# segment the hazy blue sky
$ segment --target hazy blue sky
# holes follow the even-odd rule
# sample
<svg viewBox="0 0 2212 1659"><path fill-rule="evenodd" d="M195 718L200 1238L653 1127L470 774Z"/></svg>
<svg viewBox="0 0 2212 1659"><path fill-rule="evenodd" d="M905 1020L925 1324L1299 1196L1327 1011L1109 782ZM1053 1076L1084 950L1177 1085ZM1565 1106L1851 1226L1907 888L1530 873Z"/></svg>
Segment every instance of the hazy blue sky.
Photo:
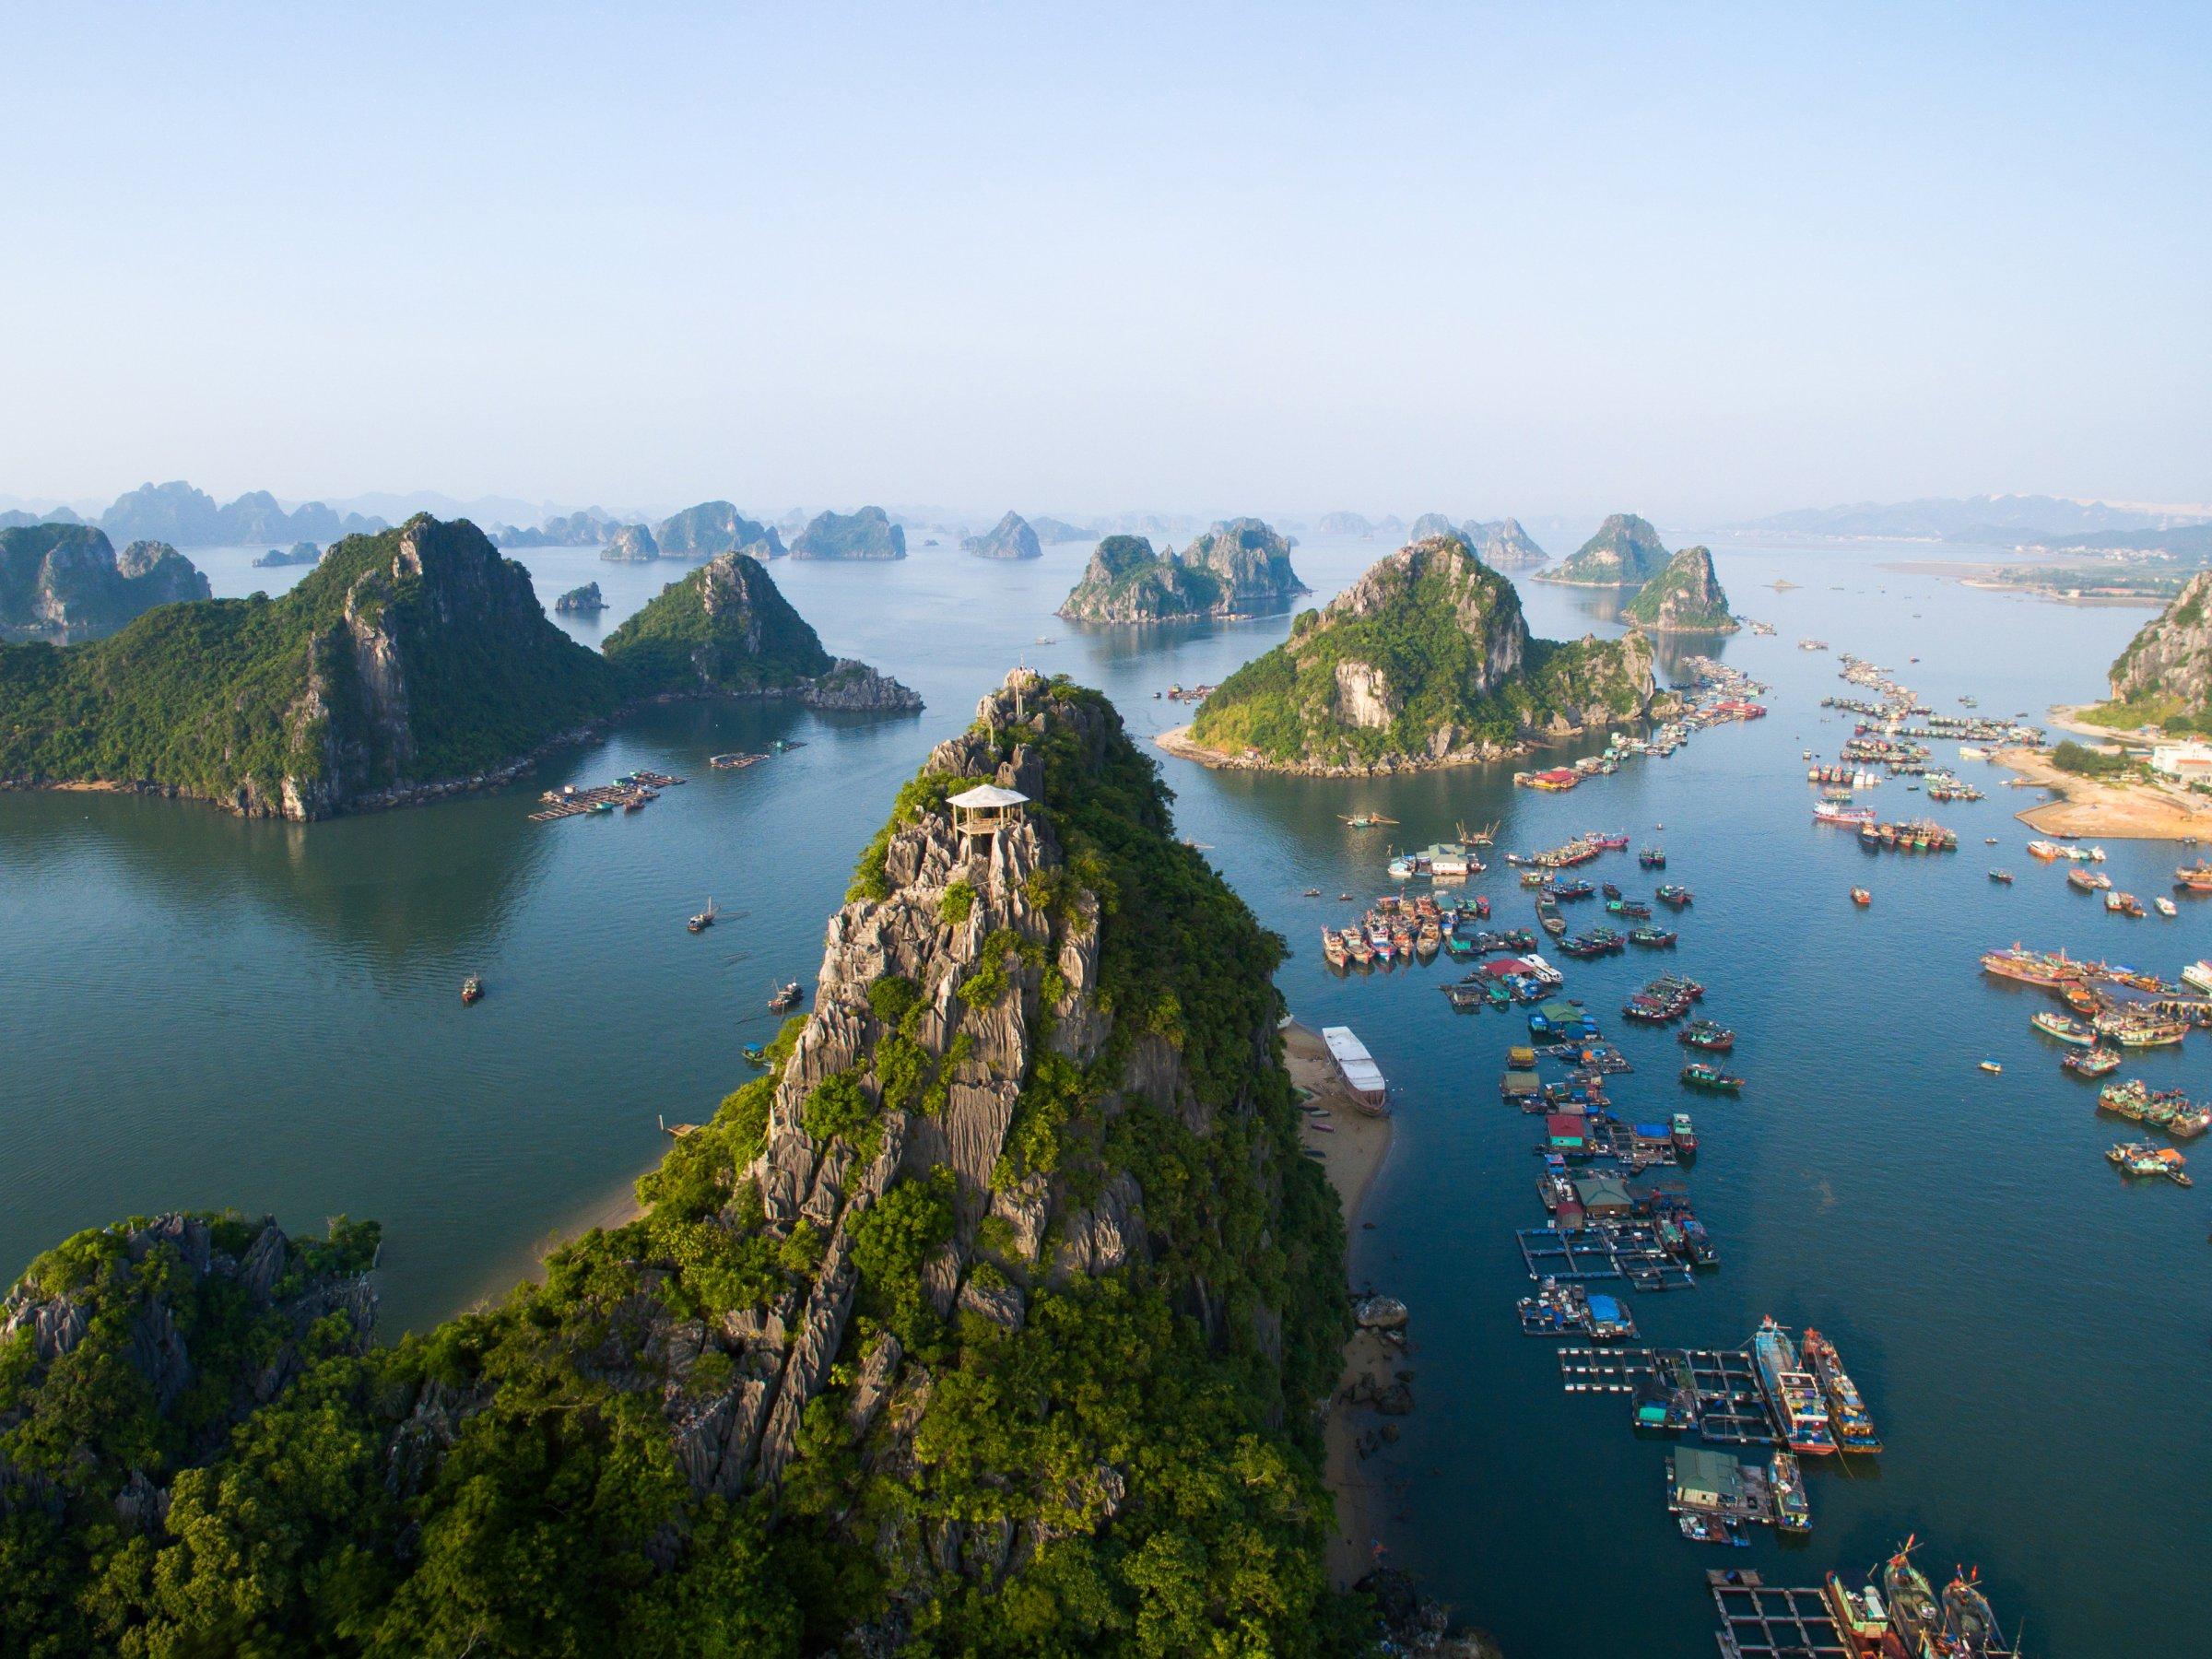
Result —
<svg viewBox="0 0 2212 1659"><path fill-rule="evenodd" d="M420 6L10 6L0 10L0 187L12 240L1 271L0 493L101 497L150 477L299 496L414 488L658 505L723 495L755 507L883 500L1076 512L1130 506L1533 513L1632 506L1675 522L1842 500L2013 489L2178 503L2212 500L2212 57L2205 6L863 6L786 3L757 8Z"/></svg>

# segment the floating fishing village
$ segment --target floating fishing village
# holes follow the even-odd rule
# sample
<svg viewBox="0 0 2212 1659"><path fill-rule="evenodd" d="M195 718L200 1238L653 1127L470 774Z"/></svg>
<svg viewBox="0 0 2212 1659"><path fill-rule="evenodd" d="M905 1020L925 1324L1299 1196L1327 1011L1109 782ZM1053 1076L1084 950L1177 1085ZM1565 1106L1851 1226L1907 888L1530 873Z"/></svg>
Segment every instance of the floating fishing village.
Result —
<svg viewBox="0 0 2212 1659"><path fill-rule="evenodd" d="M1641 950L1684 957L1698 899L1658 835L1594 830L1527 853L1499 850L1496 827L1460 824L1450 838L1386 855L1390 890L1336 899L1358 909L1319 926L1322 959L1339 979L1388 982L1406 972L1442 971L1437 989L1455 1011L1517 1022L1497 1088L1501 1104L1526 1115L1536 1212L1508 1230L1531 1286L1512 1310L1523 1335L1556 1343L1560 1388L1622 1412L1621 1432L1666 1444L1658 1500L1688 1544L1742 1547L1757 1528L1800 1538L1816 1531L1818 1472L1881 1456L1884 1432L1832 1336L1768 1312L1735 1347L1665 1347L1665 1306L1643 1299L1694 1288L1721 1266L1725 1245L1699 1216L1692 1186L1700 1142L1727 1133L1725 1122L1692 1119L1696 1098L1759 1101L1754 1051L1688 973L1657 972L1618 1001L1622 1028L1673 1034L1675 1083L1659 1096L1641 1082L1653 1056L1626 1052L1572 982L1573 965ZM2128 1127L2136 1136L2097 1145L2123 1181L2189 1186L2184 1144L2212 1129L2212 1104L2116 1073L2138 1053L2174 1047L2212 1022L2212 960L2187 964L2173 980L2136 967L2011 945L1982 956L1986 978L2042 992L2058 1003L2029 1018L2065 1072L2091 1085L2087 1113ZM1869 857L1869 878L1848 892L1853 907L1877 914L1882 855L1957 853L1960 833L1924 813L1884 816L1866 797L1889 789L1944 806L1988 799L1959 768L2045 738L2026 718L1938 713L1879 665L1843 654L1839 672L1854 691L1820 700L1853 727L1830 758L1803 751L1814 827L1846 830ZM1723 1655L1830 1654L1912 1659L2013 1654L1975 1571L1959 1568L1939 1589L1914 1562L1916 1536L1862 1573L1829 1572L1806 1585L1771 1583L1757 1571L1716 1570L1706 1573ZM1665 758L1706 727L1765 716L1766 686L1698 657L1678 687L1692 698L1678 719L1557 768L1514 773L1517 786L1558 794L1614 774L1633 757ZM2064 866L2075 890L2104 897L2103 912L2134 920L2148 912L2100 875L2100 848L2041 836L2023 845L2035 866ZM1334 1027L1327 1046L1359 1110L1387 1113L1390 1089L1352 1029ZM2212 861L2176 869L2177 895L2212 895ZM1373 811L1339 815L1348 832L1394 830L1397 820ZM2011 888L2013 871L1990 868L1993 889ZM1386 1298L1399 1341L1406 1310ZM2156 913L2172 919L2174 901L2158 895Z"/></svg>

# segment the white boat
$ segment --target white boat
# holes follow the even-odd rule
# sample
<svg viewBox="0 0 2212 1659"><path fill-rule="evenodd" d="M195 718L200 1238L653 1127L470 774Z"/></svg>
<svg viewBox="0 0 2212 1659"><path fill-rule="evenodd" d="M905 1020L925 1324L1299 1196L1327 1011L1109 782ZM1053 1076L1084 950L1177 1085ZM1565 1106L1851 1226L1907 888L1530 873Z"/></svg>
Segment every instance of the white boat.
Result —
<svg viewBox="0 0 2212 1659"><path fill-rule="evenodd" d="M1336 1026L1324 1028L1322 1036L1354 1102L1365 1111L1380 1116L1385 1111L1386 1088L1384 1077L1367 1049L1349 1027Z"/></svg>
<svg viewBox="0 0 2212 1659"><path fill-rule="evenodd" d="M1876 822L1876 811L1870 807L1847 807L1833 804L1824 803L1813 808L1812 816L1814 822L1856 827Z"/></svg>
<svg viewBox="0 0 2212 1659"><path fill-rule="evenodd" d="M2212 959L2196 961L2182 970L2182 979L2190 986L2212 995Z"/></svg>
<svg viewBox="0 0 2212 1659"><path fill-rule="evenodd" d="M2152 904L2163 917L2171 918L2178 914L2176 907L2171 900L2162 895L2153 898Z"/></svg>

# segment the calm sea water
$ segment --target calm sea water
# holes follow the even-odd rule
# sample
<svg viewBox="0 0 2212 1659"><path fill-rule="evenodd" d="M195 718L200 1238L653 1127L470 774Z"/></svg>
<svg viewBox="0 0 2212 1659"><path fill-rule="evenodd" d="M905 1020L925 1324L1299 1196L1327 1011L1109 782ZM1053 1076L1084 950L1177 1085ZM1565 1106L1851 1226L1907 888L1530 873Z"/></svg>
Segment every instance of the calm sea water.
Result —
<svg viewBox="0 0 2212 1659"><path fill-rule="evenodd" d="M1751 1565L1789 1583L1867 1564L1915 1530L1931 1572L1978 1561L2006 1619L2025 1615L2032 1651L2082 1656L2212 1651L2212 1603L2194 1558L2212 1527L2207 1383L2212 1188L2124 1187L2100 1156L2117 1135L2026 1022L2041 1000L1983 981L1977 954L2014 939L2133 960L2167 974L2212 950L2212 909L2123 922L2025 856L2015 791L1939 811L1966 844L1951 858L1868 857L1843 833L1809 825L1801 750L1834 751L1849 724L1816 706L1840 686L1834 656L1794 648L1807 634L1891 665L1943 710L1969 692L1991 713L2087 698L2144 613L2039 605L1882 567L1882 553L1722 548L1718 567L1739 609L1777 623L1779 638L1732 638L1720 654L1772 685L1771 714L1559 797L1512 791L1505 768L1355 784L1220 773L1167 761L1181 825L1295 951L1279 982L1303 1018L1355 1025L1398 1088L1397 1132L1352 1268L1413 1306L1418 1410L1383 1457L1391 1550L1524 1658L1712 1651L1701 1568ZM161 1206L240 1205L306 1228L340 1210L384 1220L384 1324L417 1328L514 1280L547 1238L588 1223L659 1155L656 1118L697 1119L747 1076L736 1047L771 1032L770 987L818 967L823 923L896 787L1016 659L1106 688L1140 737L1183 719L1156 690L1215 678L1283 638L1288 620L1087 634L1052 618L1087 551L1064 546L1034 564L994 565L935 547L893 566L777 563L774 576L830 645L899 674L929 700L922 715L865 722L741 706L653 710L500 794L307 828L237 821L205 807L91 795L0 795L0 1270L77 1228ZM1649 1342L1737 1346L1763 1312L1831 1334L1868 1396L1889 1448L1875 1469L1812 1471L1816 1530L1805 1544L1715 1552L1680 1540L1662 1507L1665 1447L1632 1437L1621 1397L1565 1395L1550 1345L1519 1336L1512 1302L1528 1289L1511 1230L1537 1223L1531 1121L1500 1105L1494 1083L1519 1021L1449 1009L1443 966L1338 980L1313 944L1339 890L1379 890L1388 850L1498 818L1501 848L1611 828L1668 846L1670 877L1696 891L1672 966L1707 983L1706 1011L1738 1029L1742 1100L1680 1099L1672 1032L1613 1031L1641 1068L1617 1088L1625 1114L1695 1111L1703 1146L1689 1185L1724 1255L1696 1290L1635 1302ZM530 825L536 792L648 765L691 778L641 815ZM597 579L614 608L571 629L593 642L686 566L624 567L559 549L525 554L544 596ZM1608 627L1594 596L1522 583L1533 625L1556 638ZM1570 990L1606 1016L1659 963L1635 957L1571 968ZM1299 550L1300 569L1324 597L1387 548L1326 541ZM2112 842L2110 873L2145 899L2166 890L2175 848ZM220 549L196 556L223 594L295 581ZM2152 1081L2212 1093L2201 1039L2141 1068ZM783 736L806 746L741 773L711 772L706 756ZM1527 906L1503 864L1476 883L1512 919ZM1354 833L1337 817L1362 808L1400 818L1397 830ZM1648 889L1628 854L1589 873ZM697 937L682 923L712 895L724 920ZM1922 805L1894 782L1874 796L1890 817ZM464 1011L456 989L474 971L490 994Z"/></svg>

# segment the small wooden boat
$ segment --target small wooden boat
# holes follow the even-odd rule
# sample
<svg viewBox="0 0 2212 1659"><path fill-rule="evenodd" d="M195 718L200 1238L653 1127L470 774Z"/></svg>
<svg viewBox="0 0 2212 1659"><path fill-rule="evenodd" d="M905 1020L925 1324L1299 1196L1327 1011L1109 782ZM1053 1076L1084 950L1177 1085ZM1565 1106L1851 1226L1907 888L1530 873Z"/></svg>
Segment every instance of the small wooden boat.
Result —
<svg viewBox="0 0 2212 1659"><path fill-rule="evenodd" d="M786 982L768 1001L769 1011L782 1013L795 1007L802 999L803 994L799 981Z"/></svg>
<svg viewBox="0 0 2212 1659"><path fill-rule="evenodd" d="M1984 1060L1979 1063L1979 1069L1993 1075L2001 1074L2002 1068L2001 1064L1988 1060Z"/></svg>
<svg viewBox="0 0 2212 1659"><path fill-rule="evenodd" d="M697 935L714 924L718 913L713 900L710 898L705 910L691 916L687 923L688 931Z"/></svg>
<svg viewBox="0 0 2212 1659"><path fill-rule="evenodd" d="M1993 868L1988 872L1990 880L2000 884L2010 885L2014 880L2014 875L2007 870Z"/></svg>
<svg viewBox="0 0 2212 1659"><path fill-rule="evenodd" d="M1855 887L1850 889L1850 899L1854 905L1864 908L1871 905L1871 892L1864 888Z"/></svg>
<svg viewBox="0 0 2212 1659"><path fill-rule="evenodd" d="M765 1067L768 1062L764 1045L755 1042L741 1044L741 1055L747 1064L759 1068Z"/></svg>
<svg viewBox="0 0 2212 1659"><path fill-rule="evenodd" d="M461 999L465 1006L472 1005L484 995L484 986L479 977L472 975L465 979L460 992Z"/></svg>

